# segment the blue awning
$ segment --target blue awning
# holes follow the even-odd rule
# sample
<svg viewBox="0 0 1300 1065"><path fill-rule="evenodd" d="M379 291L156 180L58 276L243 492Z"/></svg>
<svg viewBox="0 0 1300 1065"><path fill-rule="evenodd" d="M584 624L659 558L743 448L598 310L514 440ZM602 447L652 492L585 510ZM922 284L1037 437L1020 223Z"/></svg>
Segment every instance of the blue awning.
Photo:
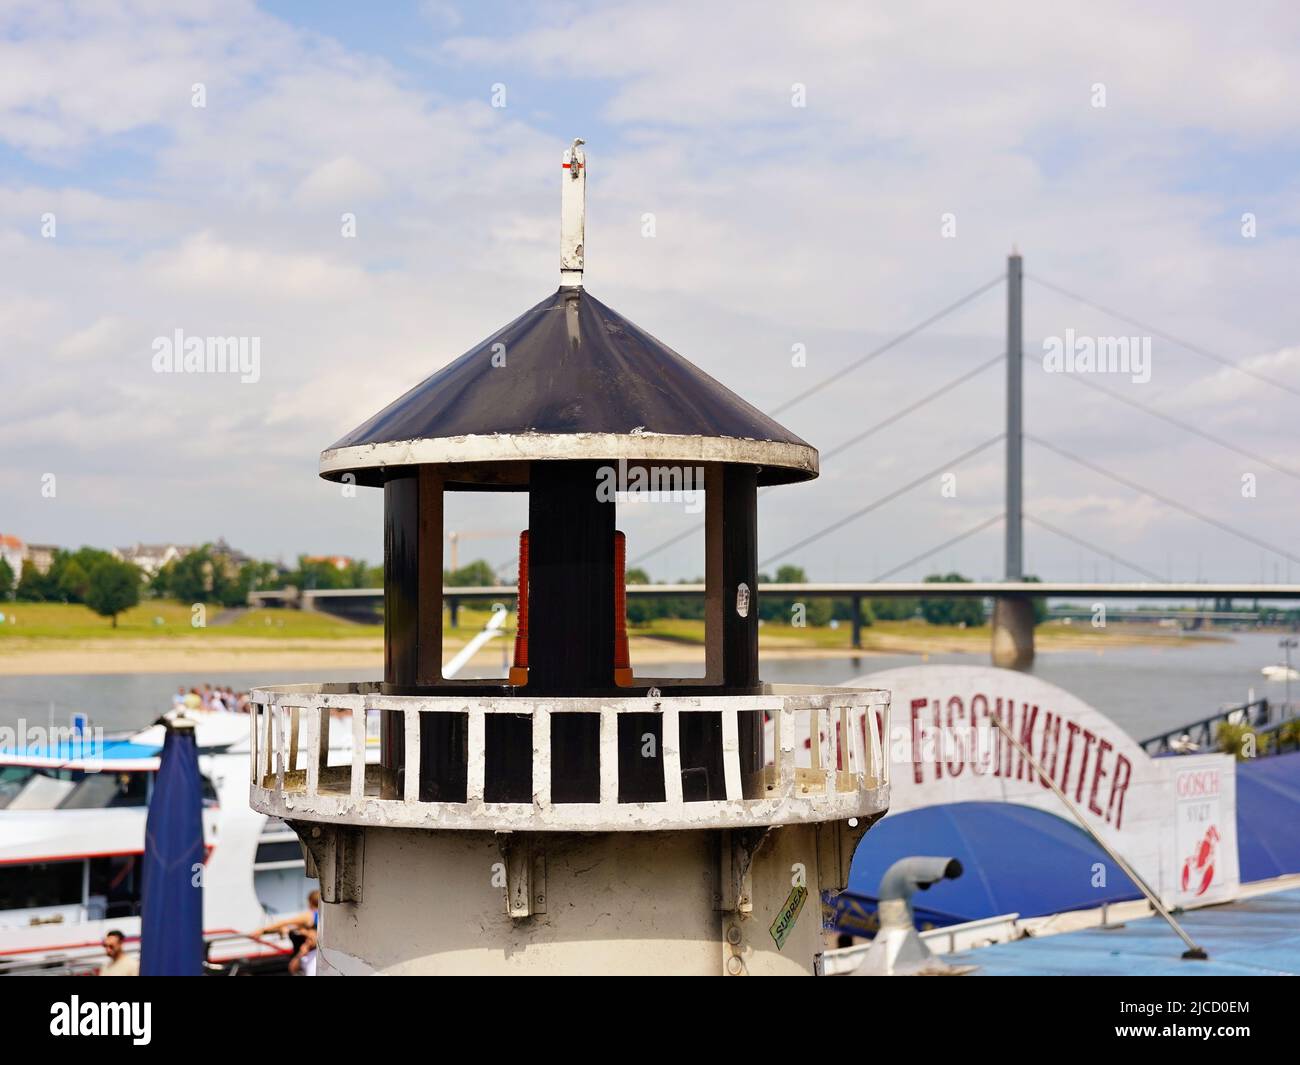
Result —
<svg viewBox="0 0 1300 1065"><path fill-rule="evenodd" d="M959 879L940 882L913 897L918 925L936 927L1010 913L1038 916L1138 898L1139 889L1082 829L1052 814L1020 805L992 802L975 802L926 807L887 817L872 827L859 846L852 865L848 893L830 901L837 930L863 935L862 916L873 910L881 877L892 863L905 856L926 855L958 858L965 870Z"/></svg>
<svg viewBox="0 0 1300 1065"><path fill-rule="evenodd" d="M19 747L0 747L0 756L7 756L14 759L25 758L36 760L65 762L97 760L104 762L130 761L136 762L157 758L161 750L156 745L136 743L130 740L107 740L98 745L92 733L81 737L63 737L53 745L34 745Z"/></svg>
<svg viewBox="0 0 1300 1065"><path fill-rule="evenodd" d="M1260 880L1300 872L1300 791L1300 751L1237 762L1237 820L1239 863L1242 881Z"/></svg>

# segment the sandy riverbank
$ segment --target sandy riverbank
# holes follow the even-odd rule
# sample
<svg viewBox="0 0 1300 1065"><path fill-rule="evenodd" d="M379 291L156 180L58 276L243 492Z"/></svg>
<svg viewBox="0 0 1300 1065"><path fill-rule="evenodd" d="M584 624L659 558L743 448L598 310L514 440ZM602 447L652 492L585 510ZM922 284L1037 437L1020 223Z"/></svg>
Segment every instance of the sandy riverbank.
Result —
<svg viewBox="0 0 1300 1065"><path fill-rule="evenodd" d="M227 671L354 669L377 673L383 669L383 643L378 637L270 640L208 634L201 637L133 638L70 641L7 639L0 644L0 675L191 673L201 678L204 674ZM981 633L894 634L867 630L865 648L813 646L799 639L775 637L761 639L761 653L770 658L845 659L876 655L988 654L988 634ZM1148 644L1171 645L1189 638L1140 632L1116 633L1105 638L1039 631L1037 646L1040 652L1096 650ZM634 667L703 661L704 647L695 643L633 636L629 647ZM502 645L496 642L478 653L474 662L487 665L501 661ZM459 650L459 644L447 641L447 658Z"/></svg>

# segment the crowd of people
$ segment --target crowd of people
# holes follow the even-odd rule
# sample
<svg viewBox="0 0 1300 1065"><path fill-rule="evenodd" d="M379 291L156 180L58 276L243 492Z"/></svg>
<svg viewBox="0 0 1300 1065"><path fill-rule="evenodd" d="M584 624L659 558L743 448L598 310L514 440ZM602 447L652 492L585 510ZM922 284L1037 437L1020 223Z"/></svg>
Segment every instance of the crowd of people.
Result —
<svg viewBox="0 0 1300 1065"><path fill-rule="evenodd" d="M173 709L181 710L223 711L241 713L249 713L250 701L248 692L235 692L232 688L205 684L201 687L190 688L180 687L172 698Z"/></svg>

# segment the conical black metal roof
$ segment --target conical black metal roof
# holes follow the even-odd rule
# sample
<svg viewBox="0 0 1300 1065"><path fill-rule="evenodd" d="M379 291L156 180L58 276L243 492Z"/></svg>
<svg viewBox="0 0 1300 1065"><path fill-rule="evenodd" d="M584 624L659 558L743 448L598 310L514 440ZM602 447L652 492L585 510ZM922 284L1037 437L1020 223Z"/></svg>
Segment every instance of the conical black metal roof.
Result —
<svg viewBox="0 0 1300 1065"><path fill-rule="evenodd" d="M817 476L817 450L581 288L564 286L395 401L321 454L321 475L336 481L351 471L360 483L378 484L392 467L426 464L493 464L566 459L647 460L655 462L738 462L761 466L760 483L785 483Z"/></svg>

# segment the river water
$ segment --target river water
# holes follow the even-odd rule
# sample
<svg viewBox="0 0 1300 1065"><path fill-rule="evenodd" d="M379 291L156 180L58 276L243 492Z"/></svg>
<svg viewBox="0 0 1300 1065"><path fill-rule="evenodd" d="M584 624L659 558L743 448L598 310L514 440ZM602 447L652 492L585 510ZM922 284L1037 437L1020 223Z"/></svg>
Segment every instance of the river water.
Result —
<svg viewBox="0 0 1300 1065"><path fill-rule="evenodd" d="M1039 654L1033 673L1094 705L1138 740L1212 714L1225 706L1245 702L1253 688L1255 696L1283 700L1286 685L1262 677L1261 667L1279 662L1278 635L1250 633L1219 640ZM21 719L29 726L66 725L74 712L87 712L92 723L112 733L146 726L167 708L176 689L205 683L242 689L278 683L380 679L378 673L354 670L281 671L39 676L0 676L0 726L16 727ZM763 658L762 678L771 682L837 685L867 673L922 662L918 655L866 655L855 658L825 659ZM988 664L987 654L929 655L930 663ZM698 665L677 670L670 664L653 666L656 675L697 673ZM1295 696L1300 699L1300 683L1293 682Z"/></svg>

